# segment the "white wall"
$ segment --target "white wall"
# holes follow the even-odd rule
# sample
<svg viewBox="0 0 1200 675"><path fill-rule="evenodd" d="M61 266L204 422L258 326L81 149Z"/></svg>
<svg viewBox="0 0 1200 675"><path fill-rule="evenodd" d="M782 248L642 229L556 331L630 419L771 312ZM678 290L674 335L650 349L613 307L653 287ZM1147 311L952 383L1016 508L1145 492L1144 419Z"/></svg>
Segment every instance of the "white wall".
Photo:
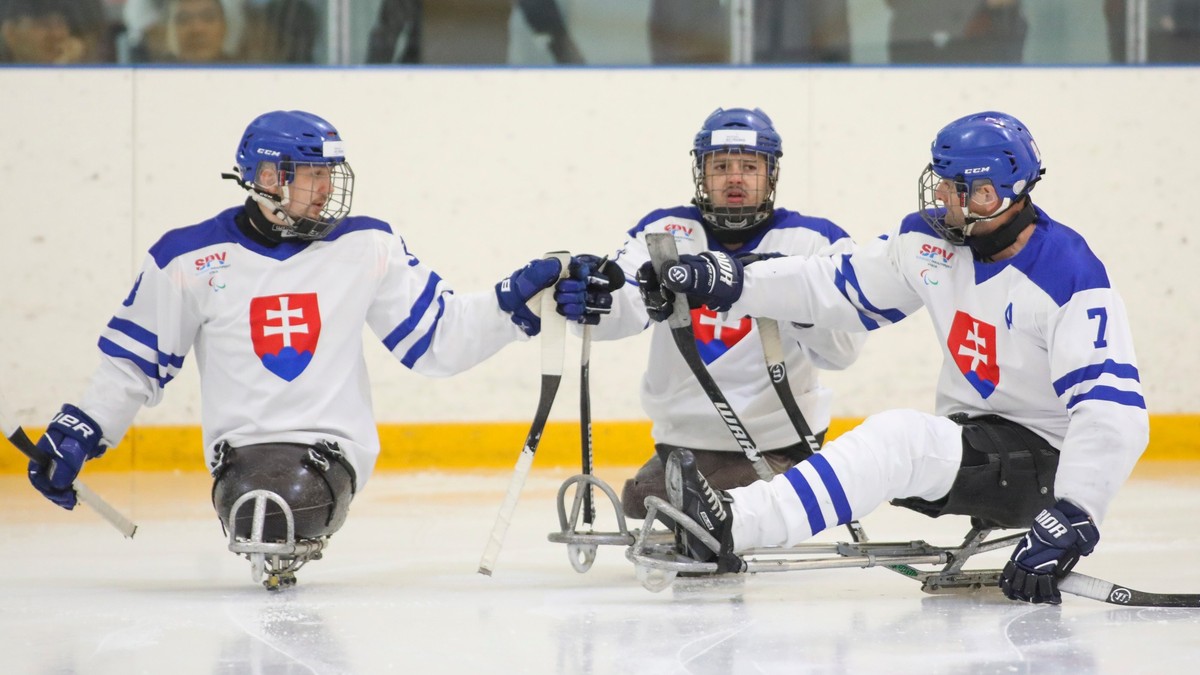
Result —
<svg viewBox="0 0 1200 675"><path fill-rule="evenodd" d="M1085 234L1121 289L1135 325L1143 381L1152 412L1200 412L1195 314L1200 304L1192 195L1200 84L1198 69L777 69L355 70L0 69L4 269L0 292L0 389L24 424L41 424L63 401L76 399L96 361L95 338L129 288L146 248L168 229L193 223L243 199L237 187L217 175L232 166L235 145L247 121L267 109L298 108L320 113L340 127L358 178L354 210L389 220L414 251L462 290L480 290L547 249L612 252L639 217L652 208L683 203L691 193L688 149L701 120L716 106L760 106L773 116L786 144L779 204L836 220L859 240L882 233L915 208L917 179L934 132L951 118L996 107L1022 117L1038 138L1049 174L1034 195L1053 216ZM498 358L452 380L428 380L403 369L371 336L368 350L380 421L528 420L536 402L538 355L535 344L510 345ZM922 315L874 335L857 366L827 378L837 389L836 415L861 416L896 405L931 408L938 352ZM644 337L593 346L593 406L596 419L640 419L636 394L647 343ZM197 424L199 394L190 364L160 407L141 413L139 424ZM577 342L572 341L556 418L575 418Z"/></svg>

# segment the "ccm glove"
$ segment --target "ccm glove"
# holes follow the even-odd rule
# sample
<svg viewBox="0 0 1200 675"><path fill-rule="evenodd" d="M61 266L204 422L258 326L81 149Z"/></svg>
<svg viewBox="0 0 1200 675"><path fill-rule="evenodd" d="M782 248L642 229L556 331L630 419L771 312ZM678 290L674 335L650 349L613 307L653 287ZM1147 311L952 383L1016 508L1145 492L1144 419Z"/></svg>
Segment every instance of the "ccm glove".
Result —
<svg viewBox="0 0 1200 675"><path fill-rule="evenodd" d="M511 320L529 336L536 336L540 331L541 323L538 306L530 306L529 302L541 291L554 285L558 278L561 270L561 263L555 258L535 259L495 285L499 307L510 315Z"/></svg>
<svg viewBox="0 0 1200 675"><path fill-rule="evenodd" d="M1062 599L1056 583L1071 570L1081 557L1092 553L1099 539L1099 532L1089 515L1067 500L1060 500L1052 507L1041 511L1036 517L1030 530L1016 548L1001 574L999 585L1004 594L1010 599L1038 603L1060 604Z"/></svg>
<svg viewBox="0 0 1200 675"><path fill-rule="evenodd" d="M588 325L598 325L602 315L611 313L613 303L612 292L622 287L625 282L624 273L617 264L607 259L591 255L580 255L571 257L568 276L556 285L555 299L557 304L557 311L571 321Z"/></svg>
<svg viewBox="0 0 1200 675"><path fill-rule="evenodd" d="M107 448L102 445L102 432L98 424L84 412L73 405L67 404L52 419L46 432L37 443L37 447L50 458L50 463L43 465L31 460L29 464L29 477L32 485L51 501L67 510L73 509L78 501L72 485L80 472L85 461L102 456Z"/></svg>
<svg viewBox="0 0 1200 675"><path fill-rule="evenodd" d="M698 255L681 255L679 261L666 267L661 284L669 290L687 294L690 302L697 301L718 312L728 311L741 295L743 280L743 264L734 257L720 251L707 251Z"/></svg>

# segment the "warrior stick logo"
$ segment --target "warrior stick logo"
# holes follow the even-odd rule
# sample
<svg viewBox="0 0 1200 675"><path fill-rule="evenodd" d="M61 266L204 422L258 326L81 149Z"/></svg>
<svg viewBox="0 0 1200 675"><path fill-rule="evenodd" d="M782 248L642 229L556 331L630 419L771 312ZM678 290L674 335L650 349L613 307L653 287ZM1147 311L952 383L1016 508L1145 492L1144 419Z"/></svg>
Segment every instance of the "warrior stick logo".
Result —
<svg viewBox="0 0 1200 675"><path fill-rule="evenodd" d="M259 297L251 300L250 313L251 336L254 350L265 368L277 376L290 382L300 375L311 361L316 350L321 328L321 321L316 293L306 293Z"/></svg>
<svg viewBox="0 0 1200 675"><path fill-rule="evenodd" d="M1132 599L1132 593L1129 589L1121 587L1114 587L1109 597L1112 602L1122 604L1128 604Z"/></svg>
<svg viewBox="0 0 1200 675"><path fill-rule="evenodd" d="M769 365L768 371L772 382L777 384L783 381L786 374L786 371L784 365L779 363Z"/></svg>
<svg viewBox="0 0 1200 675"><path fill-rule="evenodd" d="M730 431L741 448L746 451L756 451L756 447L728 405L720 402L714 402L714 405L723 419Z"/></svg>

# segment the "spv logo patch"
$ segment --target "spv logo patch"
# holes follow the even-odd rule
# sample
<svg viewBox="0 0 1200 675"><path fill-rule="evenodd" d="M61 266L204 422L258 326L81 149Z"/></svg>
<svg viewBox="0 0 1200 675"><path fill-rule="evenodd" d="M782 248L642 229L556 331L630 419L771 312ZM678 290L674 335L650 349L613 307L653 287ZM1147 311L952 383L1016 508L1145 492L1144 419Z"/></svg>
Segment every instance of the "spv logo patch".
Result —
<svg viewBox="0 0 1200 675"><path fill-rule="evenodd" d="M745 337L751 329L751 320L747 317L736 318L729 317L723 321L719 313L706 306L691 310L693 328L699 353L705 364L710 364L726 352Z"/></svg>
<svg viewBox="0 0 1200 675"><path fill-rule="evenodd" d="M999 384L1000 376L996 351L996 330L995 326L979 320L962 311L958 311L953 321L947 341L950 354L960 371L984 399L988 398Z"/></svg>
<svg viewBox="0 0 1200 675"><path fill-rule="evenodd" d="M268 371L289 382L300 375L311 361L316 350L321 328L321 320L316 293L304 293L258 297L251 300L250 313L251 335L254 351Z"/></svg>

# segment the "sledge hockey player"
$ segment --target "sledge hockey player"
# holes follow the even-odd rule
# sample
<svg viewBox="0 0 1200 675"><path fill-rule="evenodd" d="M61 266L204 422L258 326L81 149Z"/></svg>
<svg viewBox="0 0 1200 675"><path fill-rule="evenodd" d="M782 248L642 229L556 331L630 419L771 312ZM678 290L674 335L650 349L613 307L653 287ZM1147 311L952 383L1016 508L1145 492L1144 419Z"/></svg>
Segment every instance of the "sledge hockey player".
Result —
<svg viewBox="0 0 1200 675"><path fill-rule="evenodd" d="M30 480L48 499L69 510L77 503L72 484L84 463L120 442L142 405L156 405L194 348L201 378L204 458L213 476L212 501L234 552L246 554L257 566L253 576L260 577L265 558L279 555L269 570L268 588L294 583L294 569L318 556L327 539L342 526L353 498L367 483L380 451L363 354L362 327L365 322L399 362L426 376L450 376L485 360L507 344L539 333L540 320L529 301L559 280L561 263L551 258L534 260L484 293L453 293L446 281L417 258L387 223L367 216L350 216L354 178L339 131L324 119L302 110L264 113L249 124L236 148L236 174L224 174L250 193L245 203L194 225L168 232L151 248L131 291L99 338L101 361L78 405L64 404L37 445L55 459L49 465L29 464ZM588 284L575 279L573 292L557 292L558 309L579 322L590 310L583 297ZM253 515L260 495L267 501L265 519Z"/></svg>
<svg viewBox="0 0 1200 675"><path fill-rule="evenodd" d="M685 555L736 573L745 567L737 552L764 546L791 546L832 525L863 517L885 500L931 516L967 514L977 527L1029 528L1000 575L999 586L1008 598L1036 603L1060 603L1057 581L1095 548L1108 506L1148 443L1148 419L1125 307L1102 265L1082 237L1033 204L1029 194L1043 175L1041 155L1028 129L1010 114L984 112L957 119L936 133L930 163L920 178L919 211L904 218L897 229L847 255L766 260L744 268L735 258L716 251L683 256L664 273L664 286L736 316L764 316L847 330L873 330L899 321L924 306L932 319L943 355L935 414L897 409L872 416L784 475L725 492L706 482L692 453L677 450L668 461L667 478L671 502L721 542L719 552L709 549L682 527L675 543Z"/></svg>
<svg viewBox="0 0 1200 675"><path fill-rule="evenodd" d="M611 340L636 335L652 325L649 316L660 322L669 314L672 296L664 296L651 271L645 233L665 229L675 233L681 253L718 251L727 256L806 255L822 250L849 252L854 242L834 222L774 206L783 143L770 118L760 109L717 109L705 119L694 139L692 170L695 194L691 205L653 210L628 232L628 239L613 260L632 282L612 293L613 308L592 331L596 340ZM655 453L623 487L620 502L626 517L641 519L646 517L645 499L649 494L664 498L664 462L673 449L687 448L716 487L729 488L750 484L758 475L680 354L666 325L655 325L641 391L642 407L651 419ZM690 313L701 357L774 471L783 471L810 454L809 446L793 428L768 375L758 332L750 317L727 319L710 308L696 304ZM855 361L866 334L784 323L781 327L788 375L799 407L819 439L829 424L831 392L818 384L817 368L842 369Z"/></svg>

